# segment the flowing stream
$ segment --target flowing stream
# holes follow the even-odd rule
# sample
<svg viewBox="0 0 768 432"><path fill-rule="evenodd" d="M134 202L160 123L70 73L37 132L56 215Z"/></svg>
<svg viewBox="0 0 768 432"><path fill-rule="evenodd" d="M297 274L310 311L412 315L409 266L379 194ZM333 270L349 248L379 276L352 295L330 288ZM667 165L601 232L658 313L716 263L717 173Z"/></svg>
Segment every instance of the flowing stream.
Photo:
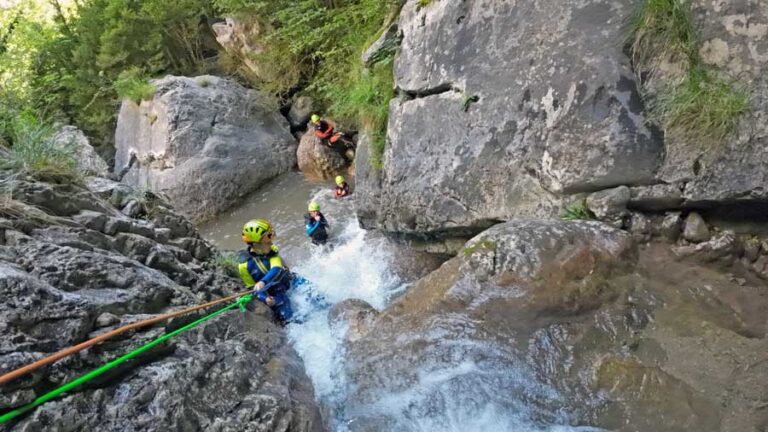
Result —
<svg viewBox="0 0 768 432"><path fill-rule="evenodd" d="M407 288L390 270L390 264L396 255L389 242L360 228L354 214L353 196L343 200L333 200L331 193L331 183L308 183L300 173L290 173L280 177L243 201L243 205L201 228L202 235L222 249L241 249L240 230L245 221L252 218L267 218L277 229L276 243L290 268L312 282L314 293L292 293L294 308L301 317L301 322L287 326L289 340L302 358L315 390L316 397L328 414L332 430L339 432L361 430L356 424L357 416L386 418L379 426L364 430L433 431L543 431L554 432L595 430L562 426L535 426L525 404L513 394L498 395L500 388L513 381L518 389L525 376L518 368L488 371L470 360L437 358L417 373L418 382L407 391L394 393L382 391L376 401L362 404L348 400L348 392L356 383L349 383L343 369L347 360L341 341L345 330L328 325L327 313L330 306L346 299L362 299L380 311L397 295ZM333 249L311 246L304 232L303 217L310 199L317 199L330 222ZM449 344L477 345L473 340L449 340ZM560 415L554 423L568 424L568 415ZM495 347L479 347L480 351L495 351ZM529 387L538 387L537 383L523 383ZM326 303L315 301L320 295Z"/></svg>

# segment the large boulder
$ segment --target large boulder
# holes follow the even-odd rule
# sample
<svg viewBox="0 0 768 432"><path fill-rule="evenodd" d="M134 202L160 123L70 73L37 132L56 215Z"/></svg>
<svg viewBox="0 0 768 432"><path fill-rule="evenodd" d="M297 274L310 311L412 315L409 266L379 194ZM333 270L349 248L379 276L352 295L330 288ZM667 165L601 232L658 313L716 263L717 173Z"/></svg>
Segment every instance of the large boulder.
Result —
<svg viewBox="0 0 768 432"><path fill-rule="evenodd" d="M201 220L219 213L274 177L291 169L296 163L296 142L290 134L286 120L254 91L248 90L233 81L211 76L202 76L195 78L168 76L152 82L158 90L151 101L143 101L138 105L129 100L123 101L118 119L116 138L116 163L117 171L129 165L134 154L136 160L123 178L123 182L168 195L178 210L194 220Z"/></svg>
<svg viewBox="0 0 768 432"><path fill-rule="evenodd" d="M635 1L621 0L507 2L494 0L475 2L438 1L421 8L419 1L408 1L402 8L399 25L404 37L395 63L395 83L403 95L390 105L388 137L380 179L379 209L363 208L364 223L397 233L431 234L460 230L475 234L494 221L527 216L550 216L558 214L562 194L590 191L621 185L637 185L652 182L663 151L659 135L645 125L637 84L629 60L618 41L625 37L624 18L631 14ZM370 193L359 188L358 194Z"/></svg>
<svg viewBox="0 0 768 432"><path fill-rule="evenodd" d="M4 373L91 338L103 332L162 313L208 301L242 290L241 282L208 261L212 247L201 239L189 221L176 213L162 197L147 198L130 187L90 177L87 188L75 185L37 183L21 177L11 201L30 206L45 201L35 212L5 213L0 222L0 327L4 336L0 344L0 369ZM253 312L241 313L238 309L218 317L144 353L93 381L45 404L7 425L17 431L127 430L194 430L319 431L324 428L310 385L297 354L286 344L285 335L272 320L268 307L255 303ZM189 315L118 336L4 385L0 391L0 413L24 405L47 392L193 320L200 315ZM126 216L109 202L115 195L122 196L125 188L133 198L122 202L140 206L139 219Z"/></svg>
<svg viewBox="0 0 768 432"><path fill-rule="evenodd" d="M297 152L298 167L307 177L317 179L331 179L347 170L347 163L346 159L334 150L323 144L321 140L315 137L314 130L308 130L301 138Z"/></svg>

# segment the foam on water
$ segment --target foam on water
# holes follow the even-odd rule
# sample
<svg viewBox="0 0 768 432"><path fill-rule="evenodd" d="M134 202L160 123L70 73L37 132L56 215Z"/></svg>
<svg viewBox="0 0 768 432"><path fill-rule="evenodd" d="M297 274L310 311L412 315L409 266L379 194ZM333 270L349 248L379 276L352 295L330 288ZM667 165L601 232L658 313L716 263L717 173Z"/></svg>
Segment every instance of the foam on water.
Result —
<svg viewBox="0 0 768 432"><path fill-rule="evenodd" d="M326 319L329 307L346 299L362 299L378 309L383 309L393 295L403 289L400 282L388 269L394 254L359 227L355 219L346 222L341 233L336 236L333 250L315 248L307 259L293 269L311 282L315 293L299 292L293 294L294 307L302 317L302 323L288 325L289 339L304 361L306 370L314 385L317 400L329 408L333 430L340 432L353 430L357 418L385 418L386 430L411 431L528 431L545 432L592 431L597 429L534 425L528 406L511 389L520 389L541 398L557 399L555 390L527 380L528 374L521 368L499 371L497 366L452 358L448 362L437 360L417 372L417 382L404 391L390 392L383 390L375 402L368 404L346 403L347 379L344 375L344 353L341 341L344 329L332 328ZM458 340L435 338L447 354L456 346L492 354L494 347L477 347L478 343L470 339ZM565 414L554 423L568 424ZM441 318L452 322L463 318L445 316ZM327 303L322 304L316 300L321 295Z"/></svg>

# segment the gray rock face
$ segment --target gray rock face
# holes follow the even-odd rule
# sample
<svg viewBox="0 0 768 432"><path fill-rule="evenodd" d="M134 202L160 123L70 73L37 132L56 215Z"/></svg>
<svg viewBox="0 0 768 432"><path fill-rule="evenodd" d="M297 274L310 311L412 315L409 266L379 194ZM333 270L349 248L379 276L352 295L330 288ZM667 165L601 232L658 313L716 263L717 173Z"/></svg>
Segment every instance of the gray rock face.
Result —
<svg viewBox="0 0 768 432"><path fill-rule="evenodd" d="M64 126L55 133L52 138L55 143L61 146L72 146L75 152L74 156L77 162L79 171L83 174L100 176L105 177L109 172L109 167L105 161L101 158L90 144L89 140L81 130L73 126Z"/></svg>
<svg viewBox="0 0 768 432"><path fill-rule="evenodd" d="M630 192L629 207L645 211L659 211L679 208L683 201L682 193L679 186L660 184L659 185L635 187L630 188Z"/></svg>
<svg viewBox="0 0 768 432"><path fill-rule="evenodd" d="M476 2L439 1L421 9L415 0L404 4L399 24L404 37L395 65L395 82L406 96L391 103L387 148L381 175L380 210L366 209L360 213L376 215L363 223L399 233L434 233L455 228L477 233L492 221L529 216L555 216L559 211L558 194L589 191L621 185L638 185L652 181L663 150L658 136L646 128L634 76L617 40L624 38L623 18L630 14L634 2L594 0L583 2L544 1L510 2L488 0Z"/></svg>
<svg viewBox="0 0 768 432"><path fill-rule="evenodd" d="M296 163L296 144L289 132L287 123L277 111L266 108L263 101L256 94L231 81L211 76L193 78L169 76L152 82L158 89L152 101L144 101L138 106L131 101L124 101L119 115L116 136L116 165L119 169L127 165L134 153L138 160L123 178L123 182L168 195L178 210L194 220L200 220L214 215L233 205L241 197L254 190L272 178L291 169Z"/></svg>
<svg viewBox="0 0 768 432"><path fill-rule="evenodd" d="M194 305L242 290L241 283L205 260L212 254L210 245L203 241L188 221L174 212L168 203L158 197L146 202L130 201L142 219L128 217L110 205L109 181L88 181L97 193L73 185L50 185L19 180L15 199L29 203L46 195L45 217L28 221L29 215L0 219L0 331L0 370L9 371L117 327L179 308ZM93 382L45 404L9 425L17 431L130 430L190 430L321 431L323 426L311 387L298 357L288 346L283 333L271 320L271 311L257 303L254 312L231 311L153 349ZM0 413L22 405L50 390L191 321L194 314L120 336L41 369L0 389ZM147 208L155 216L150 222Z"/></svg>
<svg viewBox="0 0 768 432"><path fill-rule="evenodd" d="M323 144L319 139L314 136L314 130L308 130L301 138L297 153L298 165L299 169L308 177L318 179L331 179L346 170L347 166L345 158L340 155L335 151Z"/></svg>
<svg viewBox="0 0 768 432"><path fill-rule="evenodd" d="M692 212L686 217L682 235L684 239L695 243L704 242L710 239L710 231L704 219L696 212Z"/></svg>

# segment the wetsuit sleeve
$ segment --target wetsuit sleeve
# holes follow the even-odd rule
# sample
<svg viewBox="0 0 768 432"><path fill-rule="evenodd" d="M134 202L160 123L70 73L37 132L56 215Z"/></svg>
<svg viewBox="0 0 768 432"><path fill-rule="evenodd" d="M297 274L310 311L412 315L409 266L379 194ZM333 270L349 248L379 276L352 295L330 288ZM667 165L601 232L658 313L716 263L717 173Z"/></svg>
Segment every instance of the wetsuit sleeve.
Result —
<svg viewBox="0 0 768 432"><path fill-rule="evenodd" d="M323 219L322 217L320 221L315 221L315 220L308 217L305 217L306 228L306 232L308 236L311 236L314 232L323 222L324 218Z"/></svg>
<svg viewBox="0 0 768 432"><path fill-rule="evenodd" d="M275 255L270 258L270 270L266 274L261 280L267 284L276 280L280 280L282 278L284 271L282 260L279 255Z"/></svg>

